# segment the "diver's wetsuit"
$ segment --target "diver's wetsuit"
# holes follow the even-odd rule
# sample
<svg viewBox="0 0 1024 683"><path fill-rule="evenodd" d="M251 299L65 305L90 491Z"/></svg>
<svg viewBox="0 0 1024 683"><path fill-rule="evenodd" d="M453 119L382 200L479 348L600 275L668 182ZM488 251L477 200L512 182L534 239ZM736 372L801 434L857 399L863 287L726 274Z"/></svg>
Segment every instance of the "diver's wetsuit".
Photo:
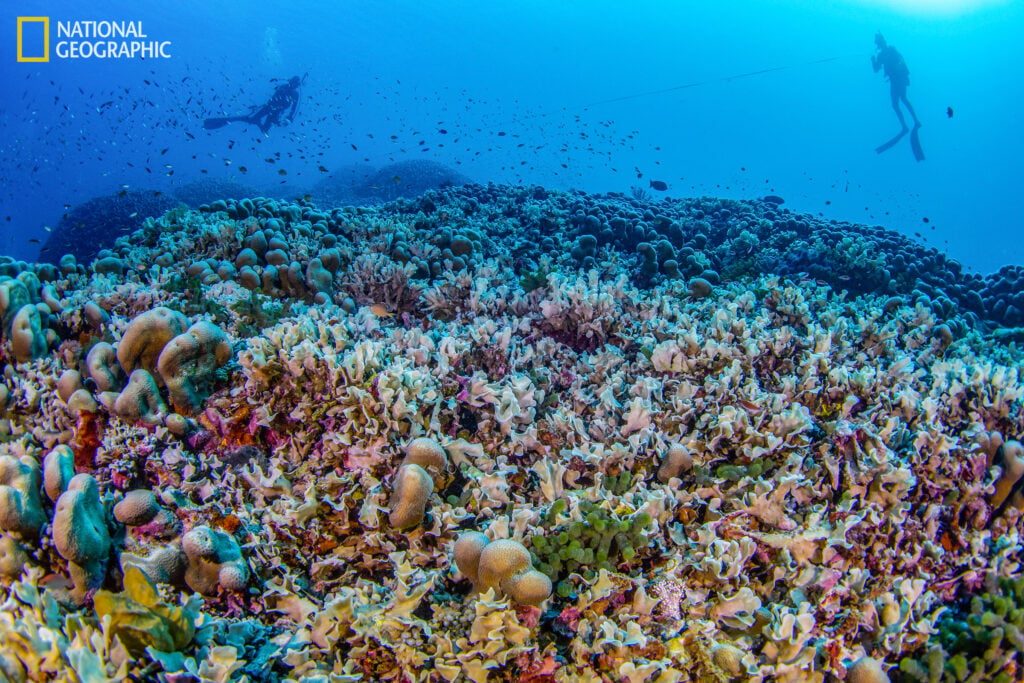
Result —
<svg viewBox="0 0 1024 683"><path fill-rule="evenodd" d="M243 120L258 125L263 133L267 133L272 126L282 124L282 114L288 109L288 114L284 117L284 121L290 121L295 115L299 101L298 88L300 81L298 77L294 77L287 82L278 86L268 102L258 109L251 113Z"/></svg>

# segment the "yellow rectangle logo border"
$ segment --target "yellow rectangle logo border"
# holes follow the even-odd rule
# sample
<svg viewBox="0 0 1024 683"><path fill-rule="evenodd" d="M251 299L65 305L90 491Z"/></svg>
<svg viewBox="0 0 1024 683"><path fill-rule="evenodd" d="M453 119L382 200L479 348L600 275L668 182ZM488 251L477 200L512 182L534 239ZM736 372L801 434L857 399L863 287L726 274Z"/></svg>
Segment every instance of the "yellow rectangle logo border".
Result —
<svg viewBox="0 0 1024 683"><path fill-rule="evenodd" d="M49 62L49 17L17 17L17 62ZM25 57L23 54L23 23L42 23L44 32L43 56L39 57Z"/></svg>

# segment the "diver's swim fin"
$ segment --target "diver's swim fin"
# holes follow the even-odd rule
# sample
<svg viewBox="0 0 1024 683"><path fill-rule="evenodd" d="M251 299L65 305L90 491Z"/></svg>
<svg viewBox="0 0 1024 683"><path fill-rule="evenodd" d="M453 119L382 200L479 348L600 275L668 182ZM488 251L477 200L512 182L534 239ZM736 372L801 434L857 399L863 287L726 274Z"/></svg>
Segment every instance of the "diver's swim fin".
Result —
<svg viewBox="0 0 1024 683"><path fill-rule="evenodd" d="M911 148L915 158L919 162L925 160L925 155L921 146L918 132L921 126L920 124L915 125L910 134L910 140Z"/></svg>
<svg viewBox="0 0 1024 683"><path fill-rule="evenodd" d="M875 148L876 153L880 154L890 149L894 146L906 135L907 131L903 130L895 136L881 145Z"/></svg>
<svg viewBox="0 0 1024 683"><path fill-rule="evenodd" d="M218 129L234 121L247 121L249 117L241 116L236 116L232 117L211 118L205 119L203 125L205 129L209 130Z"/></svg>

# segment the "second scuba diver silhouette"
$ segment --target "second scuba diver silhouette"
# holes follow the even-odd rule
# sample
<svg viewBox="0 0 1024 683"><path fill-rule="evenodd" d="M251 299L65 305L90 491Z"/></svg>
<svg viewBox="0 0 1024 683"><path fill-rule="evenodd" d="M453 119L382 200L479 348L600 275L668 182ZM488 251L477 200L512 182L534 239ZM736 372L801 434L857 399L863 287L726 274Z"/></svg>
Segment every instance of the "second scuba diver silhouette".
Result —
<svg viewBox="0 0 1024 683"><path fill-rule="evenodd" d="M209 118L204 120L204 128L209 129L221 128L231 122L255 123L265 135L275 125L284 125L293 119L297 110L299 99L299 86L306 79L295 76L275 88L274 92L269 100L261 106L252 108L248 114L239 116Z"/></svg>
<svg viewBox="0 0 1024 683"><path fill-rule="evenodd" d="M915 157L919 162L925 159L920 143L918 132L921 124L907 96L907 89L910 83L909 70L901 54L893 46L889 45L879 31L875 36L876 54L872 56L872 65L875 72L882 70L890 85L891 104L901 125L901 132L875 149L880 154L894 146L909 131L911 135L911 147ZM904 115L901 109L901 104L906 107L914 121L914 126L912 130L908 128Z"/></svg>

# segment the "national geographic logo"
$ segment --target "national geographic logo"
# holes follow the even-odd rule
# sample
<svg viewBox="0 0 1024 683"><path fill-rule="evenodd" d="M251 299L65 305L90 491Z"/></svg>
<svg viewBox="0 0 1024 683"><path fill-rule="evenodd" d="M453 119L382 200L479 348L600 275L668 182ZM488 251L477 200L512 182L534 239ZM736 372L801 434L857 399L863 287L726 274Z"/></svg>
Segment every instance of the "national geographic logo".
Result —
<svg viewBox="0 0 1024 683"><path fill-rule="evenodd" d="M17 62L49 62L49 17L17 17Z"/></svg>
<svg viewBox="0 0 1024 683"><path fill-rule="evenodd" d="M56 40L53 46L53 55L58 59L166 59L171 57L170 50L171 42L150 39L143 29L142 21L82 20L69 21L57 20L56 25ZM49 62L51 51L50 17L17 17L17 62Z"/></svg>

